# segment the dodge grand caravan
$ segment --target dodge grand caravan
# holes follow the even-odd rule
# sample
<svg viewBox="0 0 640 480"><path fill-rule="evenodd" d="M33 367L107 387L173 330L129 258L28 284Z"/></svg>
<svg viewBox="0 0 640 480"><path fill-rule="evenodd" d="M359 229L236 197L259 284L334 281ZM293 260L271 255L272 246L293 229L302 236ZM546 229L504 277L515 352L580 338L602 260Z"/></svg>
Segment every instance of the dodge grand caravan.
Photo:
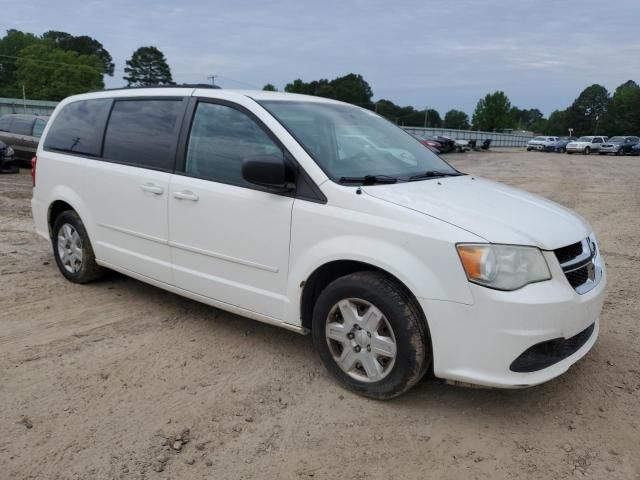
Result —
<svg viewBox="0 0 640 480"><path fill-rule="evenodd" d="M37 233L51 241L56 262L66 279L81 284L98 279L106 268L216 307L301 333L311 333L321 360L343 386L373 398L391 398L409 389L430 369L436 377L456 382L497 387L524 387L542 383L561 374L590 350L597 338L606 280L605 268L593 230L585 220L560 205L517 189L457 171L407 133L369 110L327 99L282 93L175 88L112 90L70 97L60 103L50 119L33 162L33 212ZM369 139L365 149L353 137Z"/></svg>

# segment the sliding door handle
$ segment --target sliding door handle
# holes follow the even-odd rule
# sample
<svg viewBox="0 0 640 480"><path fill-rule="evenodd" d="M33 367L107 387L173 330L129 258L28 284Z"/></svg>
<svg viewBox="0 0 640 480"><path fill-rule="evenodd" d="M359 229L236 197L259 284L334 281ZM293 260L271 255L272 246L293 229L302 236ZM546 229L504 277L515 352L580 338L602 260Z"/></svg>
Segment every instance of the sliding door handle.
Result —
<svg viewBox="0 0 640 480"><path fill-rule="evenodd" d="M142 190L148 192L158 195L161 195L164 191L164 189L160 186L156 185L152 183L146 183L142 185L141 186Z"/></svg>
<svg viewBox="0 0 640 480"><path fill-rule="evenodd" d="M173 196L177 199L183 200L198 201L199 197L194 193L188 190L184 190L184 191L175 192L174 191Z"/></svg>

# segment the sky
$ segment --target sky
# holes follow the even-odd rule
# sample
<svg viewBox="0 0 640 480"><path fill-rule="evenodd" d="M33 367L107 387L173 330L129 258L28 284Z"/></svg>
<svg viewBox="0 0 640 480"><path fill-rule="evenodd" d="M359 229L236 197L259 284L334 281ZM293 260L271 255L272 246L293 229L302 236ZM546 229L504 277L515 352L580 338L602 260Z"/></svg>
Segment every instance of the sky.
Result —
<svg viewBox="0 0 640 480"><path fill-rule="evenodd" d="M492 91L503 90L518 108L538 108L544 113L566 108L586 86L599 82L611 91L629 78L640 82L640 0L612 0L606 4L591 0L324 0L233 0L139 0L132 2L121 0L0 0L0 31L13 28L38 34L52 29L97 38L111 54L117 67L113 78L104 78L108 87L122 86L125 63L139 46L154 45L164 53L177 83L204 83L211 74L223 88L260 88L268 82L280 89L298 77L308 81L359 72L369 83L376 99L386 98L397 104L435 108L442 114L453 108L472 113L479 98Z"/></svg>

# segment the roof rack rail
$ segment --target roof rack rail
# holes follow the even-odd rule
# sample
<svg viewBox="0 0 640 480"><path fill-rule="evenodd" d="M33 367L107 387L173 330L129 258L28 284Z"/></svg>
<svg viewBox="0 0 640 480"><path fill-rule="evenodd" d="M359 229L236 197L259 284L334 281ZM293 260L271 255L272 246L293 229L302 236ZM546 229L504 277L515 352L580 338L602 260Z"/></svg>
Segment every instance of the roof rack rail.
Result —
<svg viewBox="0 0 640 480"><path fill-rule="evenodd" d="M110 91L129 90L142 89L165 88L200 88L217 89L221 89L222 87L215 85L200 83L190 84L185 83L181 84L160 85L140 86L129 86L104 89L100 91Z"/></svg>

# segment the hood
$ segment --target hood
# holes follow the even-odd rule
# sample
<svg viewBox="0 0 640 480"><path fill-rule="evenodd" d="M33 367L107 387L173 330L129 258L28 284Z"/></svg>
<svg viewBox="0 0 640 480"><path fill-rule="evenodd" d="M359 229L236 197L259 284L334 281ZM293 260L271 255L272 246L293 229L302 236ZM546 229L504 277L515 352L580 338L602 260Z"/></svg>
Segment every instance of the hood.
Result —
<svg viewBox="0 0 640 480"><path fill-rule="evenodd" d="M591 142L584 142L572 141L568 143L571 145L584 146L591 145Z"/></svg>
<svg viewBox="0 0 640 480"><path fill-rule="evenodd" d="M467 175L459 177L450 177L411 182L362 187L365 193L379 199L425 214L456 226L484 238L487 242L536 246L545 250L553 250L582 240L591 232L591 228L585 220L570 210L542 197L492 181Z"/></svg>

